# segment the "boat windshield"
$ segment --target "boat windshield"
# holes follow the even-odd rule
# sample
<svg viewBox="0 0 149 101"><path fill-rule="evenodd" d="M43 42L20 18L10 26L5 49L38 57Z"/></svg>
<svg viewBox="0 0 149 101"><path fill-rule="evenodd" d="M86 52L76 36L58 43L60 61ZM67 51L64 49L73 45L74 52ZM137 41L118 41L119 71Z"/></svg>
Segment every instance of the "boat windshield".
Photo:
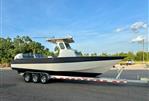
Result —
<svg viewBox="0 0 149 101"><path fill-rule="evenodd" d="M63 43L59 43L60 48L63 49L65 48Z"/></svg>
<svg viewBox="0 0 149 101"><path fill-rule="evenodd" d="M65 45L67 49L71 49L70 45L67 43L65 43Z"/></svg>
<svg viewBox="0 0 149 101"><path fill-rule="evenodd" d="M41 54L37 54L27 53L25 54L23 54L23 58L45 58L45 56Z"/></svg>
<svg viewBox="0 0 149 101"><path fill-rule="evenodd" d="M34 54L34 58L45 58L45 56L41 54Z"/></svg>
<svg viewBox="0 0 149 101"><path fill-rule="evenodd" d="M33 54L30 53L26 54L28 53L24 54L22 54L23 56L21 57L25 59L28 58L34 58Z"/></svg>

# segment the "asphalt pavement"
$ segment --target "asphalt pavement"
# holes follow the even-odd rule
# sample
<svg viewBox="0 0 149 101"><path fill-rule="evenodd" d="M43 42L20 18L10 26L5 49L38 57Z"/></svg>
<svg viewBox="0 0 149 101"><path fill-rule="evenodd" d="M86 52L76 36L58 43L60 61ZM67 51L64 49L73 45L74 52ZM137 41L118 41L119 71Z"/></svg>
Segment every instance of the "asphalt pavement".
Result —
<svg viewBox="0 0 149 101"><path fill-rule="evenodd" d="M149 85L122 85L104 84L100 84L93 82L73 81L55 81L47 83L49 84L44 84L36 83L38 84L30 83L26 83L22 80L24 79L14 71L10 70L1 70L0 73L0 101L149 101ZM149 71L141 70L143 71L139 70L134 71L130 70L132 71L125 71L123 72L121 77L123 78L130 79L138 79L138 75L146 77L149 77ZM114 72L113 70L108 72L101 76L111 77L115 77L115 70Z"/></svg>

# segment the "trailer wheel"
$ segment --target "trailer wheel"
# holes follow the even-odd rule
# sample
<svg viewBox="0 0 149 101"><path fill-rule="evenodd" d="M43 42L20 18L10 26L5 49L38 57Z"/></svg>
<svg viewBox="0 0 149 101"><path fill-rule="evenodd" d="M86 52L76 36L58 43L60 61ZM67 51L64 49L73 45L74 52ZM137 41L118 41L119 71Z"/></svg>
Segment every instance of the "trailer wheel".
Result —
<svg viewBox="0 0 149 101"><path fill-rule="evenodd" d="M40 78L40 80L42 84L46 84L48 81L48 76L46 74L42 74Z"/></svg>
<svg viewBox="0 0 149 101"><path fill-rule="evenodd" d="M24 73L24 81L26 82L30 82L32 78L31 74L29 73Z"/></svg>
<svg viewBox="0 0 149 101"><path fill-rule="evenodd" d="M38 83L40 78L40 75L37 73L33 73L32 76L32 80L34 83Z"/></svg>

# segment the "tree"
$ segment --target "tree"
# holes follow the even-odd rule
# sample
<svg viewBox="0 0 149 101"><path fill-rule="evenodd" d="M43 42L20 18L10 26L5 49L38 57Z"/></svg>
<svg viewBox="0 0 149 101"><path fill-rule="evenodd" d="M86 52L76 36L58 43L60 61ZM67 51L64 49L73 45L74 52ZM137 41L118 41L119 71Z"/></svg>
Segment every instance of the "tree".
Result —
<svg viewBox="0 0 149 101"><path fill-rule="evenodd" d="M9 38L3 39L5 38L0 38L0 63L6 63L10 61L12 57L12 51L13 47L12 44L12 40Z"/></svg>
<svg viewBox="0 0 149 101"><path fill-rule="evenodd" d="M91 56L97 56L97 53L92 53Z"/></svg>
<svg viewBox="0 0 149 101"><path fill-rule="evenodd" d="M143 59L143 51L140 51L136 53L135 60L140 61L144 60ZM149 52L144 52L144 59L145 61L149 60L148 55L149 57Z"/></svg>
<svg viewBox="0 0 149 101"><path fill-rule="evenodd" d="M108 54L106 53L102 53L101 56L108 56Z"/></svg>
<svg viewBox="0 0 149 101"><path fill-rule="evenodd" d="M135 54L132 53L134 52L128 52L127 55L128 56L124 59L127 60L135 60Z"/></svg>

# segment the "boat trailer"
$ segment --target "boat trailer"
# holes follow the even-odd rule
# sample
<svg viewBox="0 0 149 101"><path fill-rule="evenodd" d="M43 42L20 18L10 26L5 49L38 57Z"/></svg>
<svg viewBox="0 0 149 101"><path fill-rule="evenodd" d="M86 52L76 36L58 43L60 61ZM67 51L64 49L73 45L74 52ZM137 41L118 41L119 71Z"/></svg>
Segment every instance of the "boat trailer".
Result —
<svg viewBox="0 0 149 101"><path fill-rule="evenodd" d="M115 78L113 77L114 78L104 77L83 77L73 76L69 76L53 75L48 74L50 73L42 72L31 72L29 71L25 73L21 74L22 75L23 75L25 82L29 82L31 81L35 83L40 82L43 84L44 84L51 80L69 80L73 81L71 80L78 81L84 81L91 82L102 83L106 84L104 83L111 84L129 84L127 85L131 84L135 85L138 84L142 84L149 85L149 78L141 78L137 80L123 79L120 78L121 75L124 69L124 67L123 67L119 69L117 67L117 74ZM28 78L32 75L32 81L31 78ZM40 81L39 79L40 77Z"/></svg>

